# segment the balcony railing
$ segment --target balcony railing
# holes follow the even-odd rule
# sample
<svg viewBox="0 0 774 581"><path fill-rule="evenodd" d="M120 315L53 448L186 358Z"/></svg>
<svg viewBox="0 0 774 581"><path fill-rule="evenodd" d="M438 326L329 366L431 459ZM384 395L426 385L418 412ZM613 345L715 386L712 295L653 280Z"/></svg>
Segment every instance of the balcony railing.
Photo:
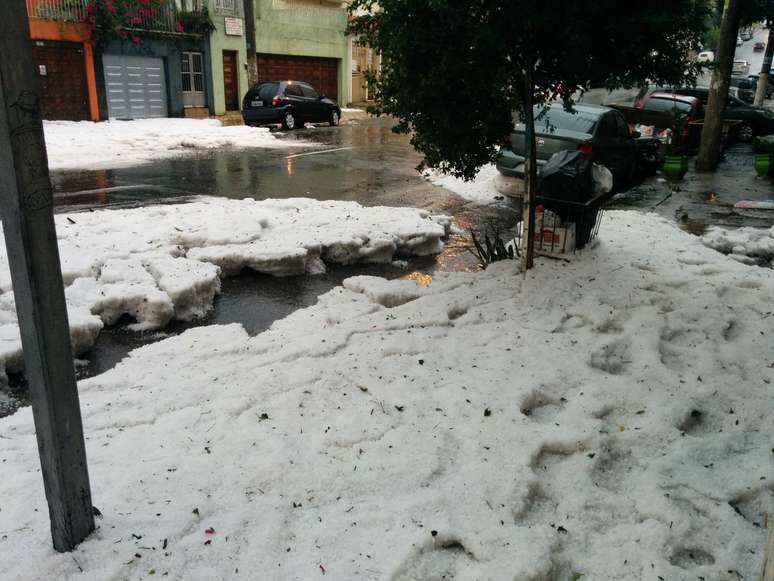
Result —
<svg viewBox="0 0 774 581"><path fill-rule="evenodd" d="M180 32L177 27L178 18L177 15L177 8L174 1L170 1L160 6L156 6L152 14L147 16L138 14L131 22L127 24L127 29L138 31L147 31L173 33Z"/></svg>
<svg viewBox="0 0 774 581"><path fill-rule="evenodd" d="M206 15L204 0L187 0L183 5L184 11L179 11L176 0L168 0L158 3L153 3L153 11L149 14L140 8L138 0L127 0L121 3L121 12L126 11L132 15L123 19L122 26L127 31L138 34L145 32L166 33L177 34L181 33L198 34L206 34L209 30L198 30L204 27L199 16ZM86 21L87 15L87 10L90 0L26 0L29 18L59 21L80 22ZM190 30L185 29L181 30L180 21L185 23Z"/></svg>
<svg viewBox="0 0 774 581"><path fill-rule="evenodd" d="M85 20L86 14L86 6L89 0L26 0L28 15L31 18L62 21L80 22Z"/></svg>

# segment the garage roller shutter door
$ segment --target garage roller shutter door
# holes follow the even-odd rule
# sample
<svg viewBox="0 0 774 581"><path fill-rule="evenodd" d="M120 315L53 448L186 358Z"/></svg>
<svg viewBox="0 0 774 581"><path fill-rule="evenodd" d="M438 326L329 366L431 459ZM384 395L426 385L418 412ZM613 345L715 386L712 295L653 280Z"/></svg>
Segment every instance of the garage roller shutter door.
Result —
<svg viewBox="0 0 774 581"><path fill-rule="evenodd" d="M126 119L164 117L168 116L166 86L163 59L159 58L118 55L103 55L103 61L109 118Z"/></svg>
<svg viewBox="0 0 774 581"><path fill-rule="evenodd" d="M312 57L266 54L257 54L258 81L293 80L305 82L313 86L318 92L338 101L338 59L332 58Z"/></svg>

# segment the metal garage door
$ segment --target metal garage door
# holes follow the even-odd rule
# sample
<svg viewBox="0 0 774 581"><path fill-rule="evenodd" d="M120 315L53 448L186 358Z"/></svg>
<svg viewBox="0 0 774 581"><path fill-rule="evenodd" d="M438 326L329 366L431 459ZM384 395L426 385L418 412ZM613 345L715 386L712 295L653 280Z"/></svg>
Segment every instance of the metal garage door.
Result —
<svg viewBox="0 0 774 581"><path fill-rule="evenodd" d="M128 119L162 117L167 117L167 97L163 59L159 58L104 54L103 61L109 118Z"/></svg>
<svg viewBox="0 0 774 581"><path fill-rule="evenodd" d="M318 92L335 100L338 98L338 59L331 58L296 56L268 54L257 54L258 81L287 80L294 80L306 82L314 87Z"/></svg>
<svg viewBox="0 0 774 581"><path fill-rule="evenodd" d="M40 41L35 41L32 48L33 58L39 75L41 99L41 112L44 119L55 120L70 120L77 121L89 119L87 85L83 48L81 44Z"/></svg>

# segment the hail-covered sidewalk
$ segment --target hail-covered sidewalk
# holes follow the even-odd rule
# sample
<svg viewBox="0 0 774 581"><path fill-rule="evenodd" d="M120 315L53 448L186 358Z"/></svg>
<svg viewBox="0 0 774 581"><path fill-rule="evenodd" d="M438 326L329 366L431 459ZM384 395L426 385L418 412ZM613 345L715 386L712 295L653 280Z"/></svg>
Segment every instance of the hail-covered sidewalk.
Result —
<svg viewBox="0 0 774 581"><path fill-rule="evenodd" d="M163 158L193 155L199 151L226 148L281 148L310 146L310 141L280 139L267 128L259 128L240 125L223 125L220 120L208 119L159 118L127 121L115 120L97 123L64 121L44 121L44 130L50 170L78 169L93 170L136 165L151 162Z"/></svg>
<svg viewBox="0 0 774 581"><path fill-rule="evenodd" d="M525 277L512 262L498 263L482 273L439 273L429 285L357 276L253 338L239 325L203 327L137 350L112 371L79 383L95 505L103 515L98 530L71 555L52 552L32 418L28 408L0 421L0 567L6 579L343 580L520 579L755 579L765 546L764 511L773 511L772 353L774 273L727 258L658 216L610 211L592 248L568 261L542 261ZM216 240L227 236L224 227L201 234ZM143 244L162 235L137 233Z"/></svg>

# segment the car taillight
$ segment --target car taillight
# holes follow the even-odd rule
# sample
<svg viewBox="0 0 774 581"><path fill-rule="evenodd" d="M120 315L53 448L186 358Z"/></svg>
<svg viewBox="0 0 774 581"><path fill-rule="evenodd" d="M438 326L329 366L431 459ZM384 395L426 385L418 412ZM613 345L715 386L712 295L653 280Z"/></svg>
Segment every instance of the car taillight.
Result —
<svg viewBox="0 0 774 581"><path fill-rule="evenodd" d="M281 99L279 95L275 95L272 99L271 104L272 102L272 106L278 106L281 100Z"/></svg>
<svg viewBox="0 0 774 581"><path fill-rule="evenodd" d="M581 144L578 148L578 151L590 157L592 157L593 153L593 149L591 144L589 143L583 143L585 144Z"/></svg>

